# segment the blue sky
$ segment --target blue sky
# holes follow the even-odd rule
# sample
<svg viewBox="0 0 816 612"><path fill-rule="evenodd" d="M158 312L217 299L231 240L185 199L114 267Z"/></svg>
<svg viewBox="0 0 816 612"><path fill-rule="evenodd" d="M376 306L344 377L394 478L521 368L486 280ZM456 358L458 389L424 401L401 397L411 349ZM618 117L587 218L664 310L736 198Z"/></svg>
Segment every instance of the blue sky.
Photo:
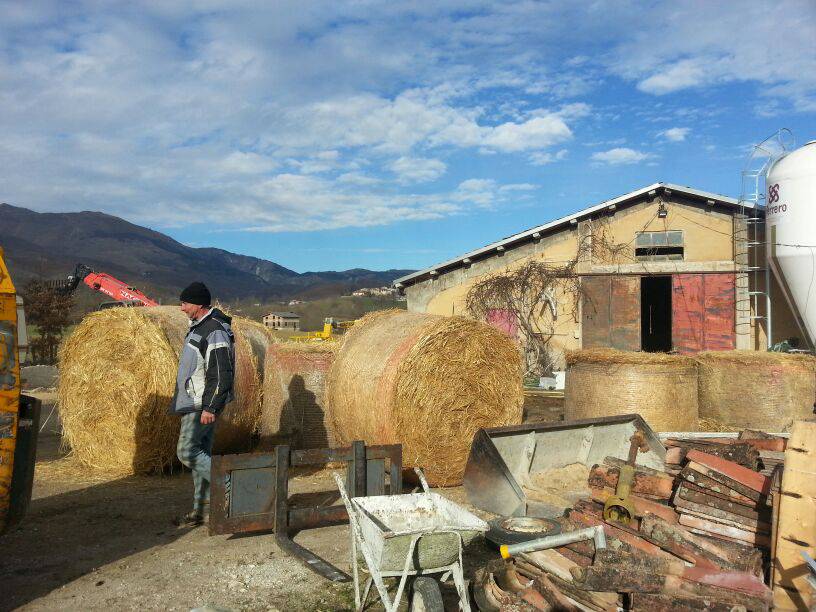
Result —
<svg viewBox="0 0 816 612"><path fill-rule="evenodd" d="M391 1L205 2L0 2L0 201L41 211L101 210L153 228L192 246L214 246L271 260L295 270L421 268L562 215L659 180L738 197L740 172L752 145L782 127L791 128L800 144L816 138L816 4L813 0L714 2L563 2Z"/></svg>

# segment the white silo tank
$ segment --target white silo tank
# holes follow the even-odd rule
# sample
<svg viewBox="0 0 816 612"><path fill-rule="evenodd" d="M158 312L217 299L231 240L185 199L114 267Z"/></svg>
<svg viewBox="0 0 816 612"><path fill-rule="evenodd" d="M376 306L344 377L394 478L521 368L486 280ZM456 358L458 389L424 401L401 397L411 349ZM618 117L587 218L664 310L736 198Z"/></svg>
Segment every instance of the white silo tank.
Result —
<svg viewBox="0 0 816 612"><path fill-rule="evenodd" d="M770 265L791 305L801 319L811 345L816 339L816 141L811 141L774 162L768 170L766 178L766 237Z"/></svg>

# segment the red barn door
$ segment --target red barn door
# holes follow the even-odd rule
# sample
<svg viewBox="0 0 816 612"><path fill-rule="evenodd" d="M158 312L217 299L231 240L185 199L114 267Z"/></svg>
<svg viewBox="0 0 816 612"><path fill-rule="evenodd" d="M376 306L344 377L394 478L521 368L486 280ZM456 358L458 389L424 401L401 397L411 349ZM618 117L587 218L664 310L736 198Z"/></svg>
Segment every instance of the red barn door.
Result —
<svg viewBox="0 0 816 612"><path fill-rule="evenodd" d="M692 353L707 350L732 350L736 347L735 328L735 276L729 272L715 274L677 274L672 276L672 336L675 349L681 353Z"/></svg>

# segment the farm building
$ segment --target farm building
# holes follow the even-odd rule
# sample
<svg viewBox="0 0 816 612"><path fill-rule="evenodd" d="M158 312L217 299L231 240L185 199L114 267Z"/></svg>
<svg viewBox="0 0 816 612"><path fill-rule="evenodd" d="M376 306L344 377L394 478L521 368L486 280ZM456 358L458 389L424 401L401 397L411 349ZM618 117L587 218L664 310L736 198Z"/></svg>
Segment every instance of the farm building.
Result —
<svg viewBox="0 0 816 612"><path fill-rule="evenodd" d="M292 312L271 312L263 317L263 323L264 325L273 329L284 330L299 331L300 327L300 315Z"/></svg>
<svg viewBox="0 0 816 612"><path fill-rule="evenodd" d="M542 322L556 366L562 365L564 349L610 347L625 350L696 352L705 350L766 349L765 300L752 300L749 292L764 290L763 286L749 288L749 280L756 278L763 284L764 275L747 272L747 218L755 214L732 198L665 183L656 183L514 235L395 281L395 286L407 296L408 310L443 315L470 315L465 303L472 288L484 279L522 268L532 260L567 266L576 279L577 291L556 290L551 297L546 320ZM773 341L801 335L780 289L771 285ZM512 335L520 333L512 311L490 311L486 318Z"/></svg>

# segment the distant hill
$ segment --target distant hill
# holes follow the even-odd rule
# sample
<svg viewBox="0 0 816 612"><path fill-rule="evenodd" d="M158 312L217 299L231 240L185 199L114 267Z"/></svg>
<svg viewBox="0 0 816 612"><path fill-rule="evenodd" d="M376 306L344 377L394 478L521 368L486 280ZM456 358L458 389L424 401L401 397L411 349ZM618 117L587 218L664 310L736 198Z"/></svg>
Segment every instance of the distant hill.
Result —
<svg viewBox="0 0 816 612"><path fill-rule="evenodd" d="M176 301L180 289L194 279L204 280L220 300L255 299L319 298L337 295L362 287L388 285L395 279L412 271L408 270L373 271L361 269L338 271L297 273L273 262L214 248L194 248L186 246L163 234L128 222L120 218L99 212L59 213L40 213L7 204L0 204L0 245L5 249L5 259L18 286L33 277L64 278L79 261L98 271L104 271L139 288L152 297Z"/></svg>

